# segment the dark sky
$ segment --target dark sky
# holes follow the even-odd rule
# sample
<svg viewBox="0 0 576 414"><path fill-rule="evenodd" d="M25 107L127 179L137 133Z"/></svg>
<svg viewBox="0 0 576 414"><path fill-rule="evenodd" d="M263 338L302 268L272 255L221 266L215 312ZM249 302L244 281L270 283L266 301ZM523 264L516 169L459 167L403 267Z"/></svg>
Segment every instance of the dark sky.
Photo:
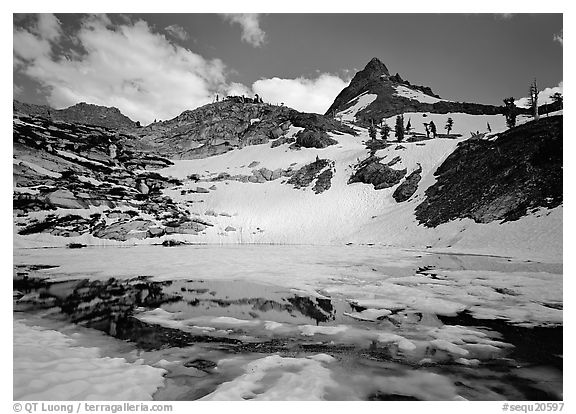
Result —
<svg viewBox="0 0 576 414"><path fill-rule="evenodd" d="M562 31L562 14L517 14L509 18L483 14L272 14L262 16L261 25L269 40L260 48L253 48L241 42L237 27L224 24L216 15L198 15L142 15L143 18L162 27L175 23L185 28L196 42L189 40L187 47L205 56L221 58L239 73L234 79L249 85L258 79L274 77L289 78L314 76L316 71L342 74L345 69L355 71L362 68L373 57L379 57L393 73L398 72L413 83L429 85L444 98L456 100L468 100L499 104L502 96L523 96L534 77L543 86L556 86L562 79L562 46L553 37Z"/></svg>
<svg viewBox="0 0 576 414"><path fill-rule="evenodd" d="M557 36L562 36L563 19L561 14L516 14L509 16L486 14L268 14L258 16L259 27L265 34L265 41L258 48L241 39L241 26L214 14L138 14L127 17L109 15L114 24L124 24L142 19L148 23L151 31L164 35L177 45L190 50L206 59L220 59L226 67L226 82L237 82L250 87L256 80L273 78L292 79L300 77L312 79L323 73L330 73L348 81L355 71L362 69L372 57L379 57L393 73L398 73L410 82L429 86L438 94L446 99L499 104L505 96L525 97L531 81L536 77L541 88L557 86L563 79L562 67L563 47ZM41 101L56 84L34 71L15 70L15 79L22 99ZM84 16L57 14L64 33L71 34L78 30ZM189 35L186 40L167 37L165 27L179 25ZM15 17L16 27L26 29L27 25Z"/></svg>

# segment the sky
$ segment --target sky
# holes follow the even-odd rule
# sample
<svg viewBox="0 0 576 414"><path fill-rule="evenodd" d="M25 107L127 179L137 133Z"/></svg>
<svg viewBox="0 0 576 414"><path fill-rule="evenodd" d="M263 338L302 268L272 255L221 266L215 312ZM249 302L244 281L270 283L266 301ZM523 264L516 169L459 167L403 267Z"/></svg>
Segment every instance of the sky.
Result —
<svg viewBox="0 0 576 414"><path fill-rule="evenodd" d="M170 119L184 111L212 102L216 96L250 94L258 93L266 102L281 103L302 111L324 113L357 71L362 69L372 57L378 57L390 70L413 83L428 86L445 99L501 105L503 98L512 96L518 99L526 96L531 82L536 78L540 87L550 93L563 90L563 18L560 14L272 14L115 14L101 15L67 14L13 14L13 93L16 100L62 108L81 102L117 107L130 118L147 124L157 119Z"/></svg>

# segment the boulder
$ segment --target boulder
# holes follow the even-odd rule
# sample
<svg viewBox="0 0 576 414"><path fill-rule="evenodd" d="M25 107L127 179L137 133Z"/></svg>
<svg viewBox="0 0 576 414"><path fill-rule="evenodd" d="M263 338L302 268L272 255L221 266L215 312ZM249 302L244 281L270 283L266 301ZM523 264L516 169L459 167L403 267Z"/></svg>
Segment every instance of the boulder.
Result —
<svg viewBox="0 0 576 414"><path fill-rule="evenodd" d="M273 171L270 170L266 168L261 168L259 171L262 176L263 177L268 181L270 181L272 179Z"/></svg>
<svg viewBox="0 0 576 414"><path fill-rule="evenodd" d="M302 147L309 148L317 148L321 149L338 143L337 141L329 137L329 136L325 131L309 130L304 130L296 133L296 144Z"/></svg>
<svg viewBox="0 0 576 414"><path fill-rule="evenodd" d="M47 203L55 207L67 208L72 209L82 209L87 207L87 203L77 199L72 192L66 189L59 189L47 195L46 200Z"/></svg>
<svg viewBox="0 0 576 414"><path fill-rule="evenodd" d="M397 188L392 195L395 200L400 203L408 200L415 193L418 188L418 185L421 179L421 174L422 168L418 163L418 168L409 175Z"/></svg>
<svg viewBox="0 0 576 414"><path fill-rule="evenodd" d="M349 180L348 184L359 182L367 184L372 184L376 190L387 188L391 187L399 183L406 174L407 170L396 170L386 165L380 163L380 159L372 156L365 160L359 165L359 169L355 172Z"/></svg>
<svg viewBox="0 0 576 414"><path fill-rule="evenodd" d="M149 194L150 189L146 183L142 181L140 181L137 185L137 189L140 193L145 195Z"/></svg>
<svg viewBox="0 0 576 414"><path fill-rule="evenodd" d="M235 232L236 230L237 229L231 226L227 226L225 229L226 232Z"/></svg>
<svg viewBox="0 0 576 414"><path fill-rule="evenodd" d="M191 191L194 193L208 193L211 192L207 189L202 187L197 186L194 190Z"/></svg>
<svg viewBox="0 0 576 414"><path fill-rule="evenodd" d="M148 229L149 237L158 237L162 236L165 232L165 231L163 228L159 227L152 227Z"/></svg>

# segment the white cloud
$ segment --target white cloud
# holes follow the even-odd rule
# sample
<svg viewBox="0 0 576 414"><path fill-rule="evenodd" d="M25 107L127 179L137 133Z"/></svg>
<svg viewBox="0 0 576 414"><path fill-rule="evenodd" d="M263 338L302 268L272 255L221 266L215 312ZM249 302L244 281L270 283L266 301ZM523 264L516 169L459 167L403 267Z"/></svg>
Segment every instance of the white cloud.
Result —
<svg viewBox="0 0 576 414"><path fill-rule="evenodd" d="M74 41L86 51L75 57L52 57L51 49L58 36L54 19L39 17L36 26L27 30L14 28L14 56L19 60L17 68L38 82L49 91L48 102L58 109L83 101L101 105L118 107L124 114L145 124L155 119L170 119L185 110L211 102L217 91L227 90L224 64L218 59L208 60L190 50L170 43L165 36L153 32L146 22L142 21L112 27L109 19L104 16L96 16L85 20L78 32L74 34Z"/></svg>
<svg viewBox="0 0 576 414"><path fill-rule="evenodd" d="M183 47L173 44L166 36L154 32L145 21L127 21L115 26L106 15L90 16L85 19L78 30L69 37L82 52L67 50L65 55L54 56L53 49L64 36L59 23L55 17L46 15L36 19L35 23L26 29L14 27L14 68L39 83L43 90L47 91L47 100L52 107L63 108L82 101L105 106L115 106L132 119L147 125L155 119L171 119L184 111L212 102L217 94L222 98L227 95L239 95L252 96L257 93L268 103L282 103L299 111L323 113L329 108L337 94L347 85L347 81L336 75L322 74L312 79L304 78L288 79L274 78L257 80L251 87L226 80L227 69L219 59L209 60Z"/></svg>
<svg viewBox="0 0 576 414"><path fill-rule="evenodd" d="M240 83L232 82L229 86L225 91L225 94L231 96L242 96L242 95L251 97L254 93L249 88L244 85Z"/></svg>
<svg viewBox="0 0 576 414"><path fill-rule="evenodd" d="M52 14L39 14L38 17L37 25L35 28L36 33L42 38L52 41L57 40L61 36L62 32L60 22L56 16Z"/></svg>
<svg viewBox="0 0 576 414"><path fill-rule="evenodd" d="M557 86L553 87L546 88L540 91L538 97L538 106L545 104L553 102L552 95L558 92L563 94L563 82L560 82ZM525 108L529 106L529 97L524 97L515 101L516 106Z"/></svg>
<svg viewBox="0 0 576 414"><path fill-rule="evenodd" d="M182 41L185 41L189 39L189 35L183 27L179 25L175 24L174 24L164 28L165 31L173 37Z"/></svg>
<svg viewBox="0 0 576 414"><path fill-rule="evenodd" d="M250 44L255 47L259 47L264 44L266 36L264 31L260 27L259 14L223 14L224 19L232 23L238 23L242 28L242 40Z"/></svg>
<svg viewBox="0 0 576 414"><path fill-rule="evenodd" d="M560 33L554 34L553 39L555 41L559 43L563 46L563 30L561 30Z"/></svg>
<svg viewBox="0 0 576 414"><path fill-rule="evenodd" d="M261 96L265 102L276 103L284 103L285 105L304 112L324 113L330 106L339 92L347 86L348 82L335 75L325 73L314 79L301 78L291 79L283 79L279 78L263 79L256 81L252 86L253 91Z"/></svg>
<svg viewBox="0 0 576 414"><path fill-rule="evenodd" d="M48 57L52 49L52 43L58 40L62 36L62 31L59 20L53 14L38 14L34 23L28 30L13 27L13 64L15 67L23 65L24 61L28 61Z"/></svg>

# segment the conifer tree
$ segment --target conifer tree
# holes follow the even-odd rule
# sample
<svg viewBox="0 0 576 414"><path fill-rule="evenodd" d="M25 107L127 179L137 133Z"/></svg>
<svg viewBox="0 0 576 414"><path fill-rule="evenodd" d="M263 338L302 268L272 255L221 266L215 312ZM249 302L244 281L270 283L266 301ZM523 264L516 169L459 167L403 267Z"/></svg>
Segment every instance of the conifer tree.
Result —
<svg viewBox="0 0 576 414"><path fill-rule="evenodd" d="M380 131L380 134L383 141L387 141L388 140L391 129L389 125L386 123L384 123Z"/></svg>
<svg viewBox="0 0 576 414"><path fill-rule="evenodd" d="M436 138L437 130L436 131L436 126L433 121L430 121L429 127L432 134L433 138Z"/></svg>
<svg viewBox="0 0 576 414"><path fill-rule="evenodd" d="M372 140L375 140L377 136L377 132L375 127L374 126L372 122L368 130L369 135Z"/></svg>
<svg viewBox="0 0 576 414"><path fill-rule="evenodd" d="M395 135L397 138L398 142L399 142L403 141L404 137L404 119L403 115L398 115L396 118L395 131Z"/></svg>
<svg viewBox="0 0 576 414"><path fill-rule="evenodd" d="M450 117L449 117L445 126L445 128L447 131L447 135L450 135L450 133L453 127L454 122L452 118Z"/></svg>
<svg viewBox="0 0 576 414"><path fill-rule="evenodd" d="M515 104L514 99L513 97L510 97L503 100L505 104L506 109L505 113L506 119L506 123L508 127L509 128L513 128L516 124L517 108Z"/></svg>
<svg viewBox="0 0 576 414"><path fill-rule="evenodd" d="M538 97L539 93L536 81L536 78L532 84L531 83L530 89L529 104L532 111L533 112L533 116L535 120L539 119L538 106Z"/></svg>

